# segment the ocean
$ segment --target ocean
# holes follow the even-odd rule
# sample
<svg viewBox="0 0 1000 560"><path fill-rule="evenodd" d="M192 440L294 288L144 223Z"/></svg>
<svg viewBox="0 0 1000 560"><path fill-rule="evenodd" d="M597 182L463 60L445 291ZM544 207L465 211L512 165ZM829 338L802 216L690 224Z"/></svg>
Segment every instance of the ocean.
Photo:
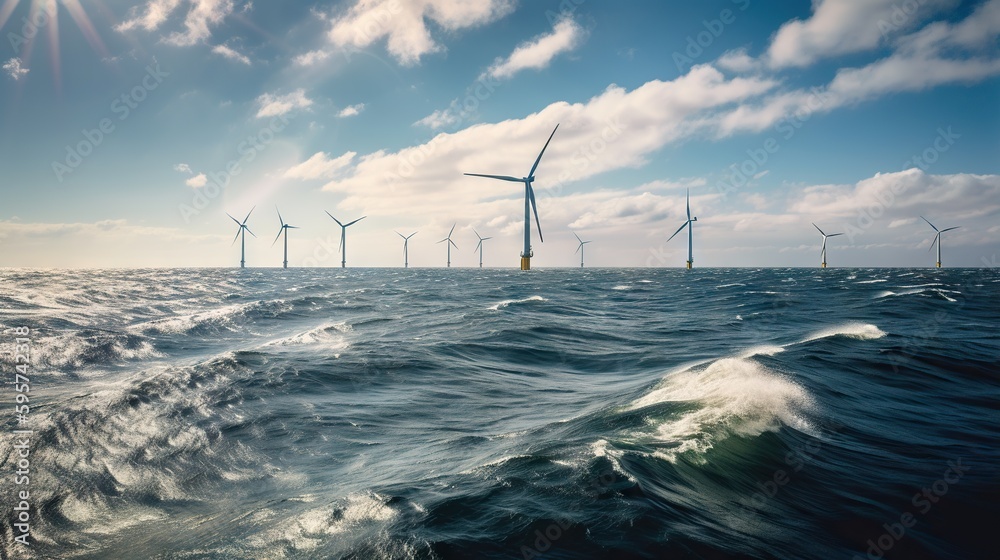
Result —
<svg viewBox="0 0 1000 560"><path fill-rule="evenodd" d="M1000 514L1000 271L986 269L640 269L354 269L0 270L0 350L3 360L0 460L4 558L187 559L350 558L354 559L991 558L1000 548L993 533ZM15 357L30 347L21 379L16 378Z"/></svg>

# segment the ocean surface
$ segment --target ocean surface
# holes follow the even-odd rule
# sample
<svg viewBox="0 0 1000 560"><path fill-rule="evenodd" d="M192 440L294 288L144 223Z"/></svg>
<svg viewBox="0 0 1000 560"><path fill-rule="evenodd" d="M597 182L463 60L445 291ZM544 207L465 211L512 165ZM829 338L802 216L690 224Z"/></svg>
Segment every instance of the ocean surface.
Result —
<svg viewBox="0 0 1000 560"><path fill-rule="evenodd" d="M271 269L53 271L0 269L0 352L13 352L16 326L31 329L30 412L22 424L16 420L12 357L3 356L0 462L1 558L190 559L348 558L365 559L570 558L995 558L1000 505L1000 276L996 269L541 269L528 272L493 269ZM29 488L30 548L15 542L16 491ZM14 485L19 458L14 429L31 429L30 484Z"/></svg>

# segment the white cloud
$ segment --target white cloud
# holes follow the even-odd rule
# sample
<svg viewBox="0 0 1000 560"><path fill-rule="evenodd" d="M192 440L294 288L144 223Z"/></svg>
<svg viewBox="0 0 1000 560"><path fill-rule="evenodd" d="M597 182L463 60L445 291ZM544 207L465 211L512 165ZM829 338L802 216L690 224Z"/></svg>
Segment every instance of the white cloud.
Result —
<svg viewBox="0 0 1000 560"><path fill-rule="evenodd" d="M207 177L204 173L200 173L186 180L185 184L193 188L199 188L204 187L207 183Z"/></svg>
<svg viewBox="0 0 1000 560"><path fill-rule="evenodd" d="M338 113L338 117L344 118L359 115L365 108L365 104L363 103L347 106Z"/></svg>
<svg viewBox="0 0 1000 560"><path fill-rule="evenodd" d="M325 152L318 152L305 161L289 169L284 173L284 177L307 180L321 178L329 179L334 177L338 172L348 166L357 154L350 151L338 157L331 160Z"/></svg>
<svg viewBox="0 0 1000 560"><path fill-rule="evenodd" d="M2 68L9 76L15 80L19 80L23 76L27 74L30 70L28 68L22 67L22 63L21 59L16 57L10 59L3 64Z"/></svg>
<svg viewBox="0 0 1000 560"><path fill-rule="evenodd" d="M435 130L456 124L461 120L454 111L447 109L442 110L436 110L431 114L415 122L414 124L425 126Z"/></svg>
<svg viewBox="0 0 1000 560"><path fill-rule="evenodd" d="M514 5L512 0L484 0L473 2L460 2L453 0L359 0L343 14L331 19L331 28L328 35L330 42L339 47L365 48L384 39L389 53L403 65L417 64L424 55L442 50L441 46L433 39L426 23L432 22L448 33L489 23L511 13Z"/></svg>
<svg viewBox="0 0 1000 560"><path fill-rule="evenodd" d="M822 58L874 49L889 35L911 28L931 14L954 3L954 0L926 0L907 2L896 0L813 0L813 14L807 20L793 20L784 24L776 33L768 49L766 58L770 66L778 68L807 66Z"/></svg>
<svg viewBox="0 0 1000 560"><path fill-rule="evenodd" d="M128 19L117 25L115 29L122 32L137 28L152 31L159 29L182 3L191 5L184 19L184 31L176 31L163 38L165 42L180 46L190 46L204 41L211 36L211 27L217 26L234 11L234 0L172 0L149 0L145 5L145 10L134 7L130 10Z"/></svg>
<svg viewBox="0 0 1000 560"><path fill-rule="evenodd" d="M194 174L191 168L188 164L184 163L179 163L174 165L174 170L180 172L190 174Z"/></svg>
<svg viewBox="0 0 1000 560"><path fill-rule="evenodd" d="M307 98L304 90L300 88L286 95L279 95L268 93L263 94L256 99L259 107L256 117L263 118L278 116L286 114L296 109L309 108L314 102Z"/></svg>
<svg viewBox="0 0 1000 560"><path fill-rule="evenodd" d="M226 45L222 44L213 47L212 52L223 56L228 59L236 61L246 65L251 65L251 61L248 57Z"/></svg>
<svg viewBox="0 0 1000 560"><path fill-rule="evenodd" d="M487 71L488 75L498 79L506 79L511 77L519 71L527 69L539 69L547 67L554 58L560 54L574 49L582 42L586 31L570 18L566 17L559 20L555 23L552 33L542 35L520 45L505 59L498 59Z"/></svg>
<svg viewBox="0 0 1000 560"><path fill-rule="evenodd" d="M325 50L314 50L298 55L293 59L293 63L300 66L311 66L327 59L331 53Z"/></svg>
<svg viewBox="0 0 1000 560"><path fill-rule="evenodd" d="M760 65L759 61L750 56L744 48L725 52L715 63L715 65L726 70L737 72L747 72L757 70Z"/></svg>

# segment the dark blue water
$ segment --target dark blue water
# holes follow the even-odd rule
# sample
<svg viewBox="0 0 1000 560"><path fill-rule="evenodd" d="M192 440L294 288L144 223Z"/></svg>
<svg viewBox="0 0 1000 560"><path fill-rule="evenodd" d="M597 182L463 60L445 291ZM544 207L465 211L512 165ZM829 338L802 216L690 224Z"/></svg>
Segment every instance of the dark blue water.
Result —
<svg viewBox="0 0 1000 560"><path fill-rule="evenodd" d="M15 544L13 475L18 461L11 436L0 437L4 558L854 558L987 558L996 550L994 526L1000 515L1000 274L995 270L805 269L604 270L230 270L0 271L0 324L31 328L31 549ZM5 358L2 402L13 403L12 364ZM18 428L9 404L1 415L6 431ZM0 339L0 351L12 349L12 333Z"/></svg>

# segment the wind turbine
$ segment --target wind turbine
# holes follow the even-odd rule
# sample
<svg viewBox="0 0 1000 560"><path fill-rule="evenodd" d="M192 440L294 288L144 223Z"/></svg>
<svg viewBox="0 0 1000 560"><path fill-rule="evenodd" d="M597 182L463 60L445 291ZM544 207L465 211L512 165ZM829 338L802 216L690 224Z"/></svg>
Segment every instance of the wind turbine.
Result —
<svg viewBox="0 0 1000 560"><path fill-rule="evenodd" d="M272 248L278 239L284 232L284 253L283 268L287 268L288 263L287 254L288 250L287 235L287 229L297 229L299 228L285 223L276 207L276 208L281 226L275 239L272 243Z"/></svg>
<svg viewBox="0 0 1000 560"><path fill-rule="evenodd" d="M813 222L814 227L820 232L823 237L822 247L821 252L821 267L826 269L827 265L826 258L826 254L827 238L836 236L843 235L843 233L826 234Z"/></svg>
<svg viewBox="0 0 1000 560"><path fill-rule="evenodd" d="M580 266L582 269L584 266L584 245L593 241L589 240L584 242L574 231L574 235L579 242L579 245L576 252L579 252L581 257Z"/></svg>
<svg viewBox="0 0 1000 560"><path fill-rule="evenodd" d="M446 242L447 252L447 267L450 267L451 262L450 259L450 250L451 246L455 246L456 250L458 249L457 245L451 240L451 236L457 224L454 224L449 233L447 237L436 243L441 243Z"/></svg>
<svg viewBox="0 0 1000 560"><path fill-rule="evenodd" d="M688 188L687 195L687 220L668 240L668 242L686 227L688 228L689 252L688 251L687 269L691 269L693 265L693 222L697 221L697 217L691 218L690 201L690 194Z"/></svg>
<svg viewBox="0 0 1000 560"><path fill-rule="evenodd" d="M408 240L418 232L414 232L408 236L404 236L397 231L397 235L404 239L403 255L404 257L404 268L408 268Z"/></svg>
<svg viewBox="0 0 1000 560"><path fill-rule="evenodd" d="M474 232L477 236L479 238L479 242L477 246L475 251L480 251L479 269L483 267L483 249L484 241L487 240L492 239L492 237L483 237L479 235L477 231L473 228Z"/></svg>
<svg viewBox="0 0 1000 560"><path fill-rule="evenodd" d="M941 269L941 234L945 232L957 229L962 226L951 227L941 230L939 230L925 218L922 215L921 217L926 222L937 232L929 250L933 249L935 244L937 245L937 258L936 267Z"/></svg>
<svg viewBox="0 0 1000 560"><path fill-rule="evenodd" d="M328 212L325 211L342 229L340 241L340 251L342 254L342 268L346 268L346 228L364 219L367 216L364 216L348 223L344 224L339 221Z"/></svg>
<svg viewBox="0 0 1000 560"><path fill-rule="evenodd" d="M246 224L246 223L250 215L255 208L253 207L242 223L227 213L227 214L239 227L238 231L231 245L235 244L236 238L241 238L241 256L240 267L245 269L245 232L248 232L256 238L256 235L251 232Z"/></svg>
<svg viewBox="0 0 1000 560"><path fill-rule="evenodd" d="M524 209L525 215L524 236L523 249L521 253L521 270L530 270L530 259L533 255L530 243L530 216L533 209L540 241L544 242L541 232L536 203L532 185L535 179L534 174L544 153L544 152L559 126L557 124L535 161L527 177L519 178L508 176L466 173L464 175L491 178L506 181L524 183L525 189Z"/></svg>

